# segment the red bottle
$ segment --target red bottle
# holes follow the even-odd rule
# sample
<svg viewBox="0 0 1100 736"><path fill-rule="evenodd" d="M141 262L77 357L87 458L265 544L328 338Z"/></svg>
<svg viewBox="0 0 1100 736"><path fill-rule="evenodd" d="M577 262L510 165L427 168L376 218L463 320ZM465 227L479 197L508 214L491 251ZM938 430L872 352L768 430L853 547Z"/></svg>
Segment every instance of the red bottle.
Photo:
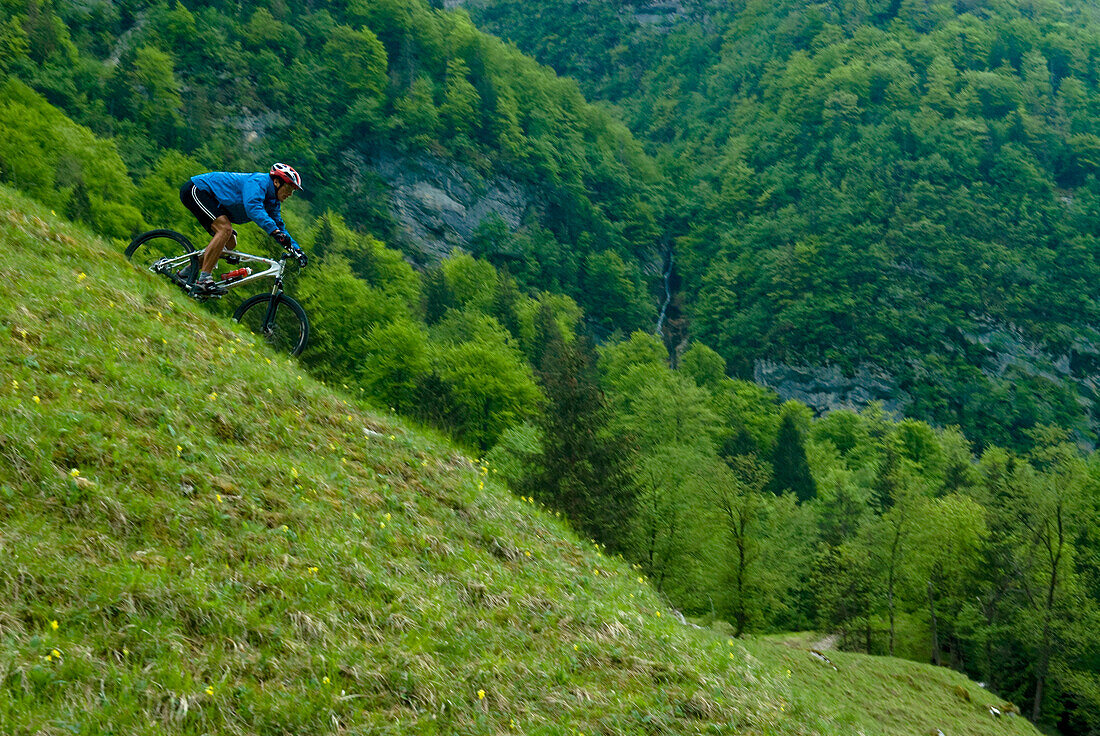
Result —
<svg viewBox="0 0 1100 736"><path fill-rule="evenodd" d="M243 267L236 270L222 274L221 279L224 280L229 280L243 278L252 274L252 270L248 267Z"/></svg>

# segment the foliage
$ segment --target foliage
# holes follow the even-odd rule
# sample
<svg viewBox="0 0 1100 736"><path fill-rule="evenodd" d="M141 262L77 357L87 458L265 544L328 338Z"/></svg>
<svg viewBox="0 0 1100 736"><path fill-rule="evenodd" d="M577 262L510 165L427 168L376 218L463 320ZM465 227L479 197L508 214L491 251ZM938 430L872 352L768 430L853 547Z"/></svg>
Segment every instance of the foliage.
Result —
<svg viewBox="0 0 1100 736"><path fill-rule="evenodd" d="M869 694L883 679L882 664L837 653L845 676L823 686L820 667L810 655L770 642L731 643L721 633L684 627L632 567L579 539L549 512L508 492L489 467L476 465L454 445L362 405L354 392L333 391L267 349L263 341L167 290L163 281L129 267L114 247L0 187L0 272L36 275L10 280L0 295L0 483L2 628L0 640L0 732L62 732L238 736L289 731L306 736L348 731L393 733L620 732L733 733L744 718L780 736L812 732L831 736L875 728L892 736L910 731L877 726L889 708ZM982 708L1002 702L956 674L901 661L889 665L885 676L900 683L892 707L916 707L910 723L976 734L1034 734L1022 725L994 731L987 716L952 708L954 687L964 688Z"/></svg>
<svg viewBox="0 0 1100 736"><path fill-rule="evenodd" d="M1064 22L1027 30L1011 4L958 13L945 6L829 7L793 2L713 7L705 30L691 24L620 40L620 62L595 70L632 125L653 140L663 173L608 111L585 104L576 87L475 29L466 14L436 11L416 0L297 6L6 3L1 174L54 209L119 238L152 221L196 230L175 202L175 188L199 168L255 168L276 157L300 163L316 184L285 213L316 259L294 287L314 319L315 340L302 365L351 394L440 427L495 458L522 494L566 515L575 530L630 558L670 602L692 617L727 620L743 635L817 624L849 648L939 661L980 677L1046 727L1097 727L1096 463L1046 424L1088 432L1072 387L998 357L1023 344L1070 352L1072 372L1089 375L1085 325L1094 313L1097 142L1089 127L1096 89L1085 54L1096 42ZM473 652L490 607L539 631L559 631L561 620L540 618L547 589L531 586L511 599L483 581L560 542L525 549L497 529L523 516L491 517L455 547L439 537L464 529L473 498L437 498L412 473L433 459L401 448L379 458L362 452L394 427L281 366L271 368L290 404L277 416L259 391L243 392L210 418L210 366L260 388L268 372L240 359L228 333L215 345L189 322L203 318L111 262L17 211L34 207L22 199L6 216L22 249L11 272L44 264L34 239L53 238L100 280L64 291L54 263L47 287L17 280L15 295L46 310L6 309L13 391L0 440L0 501L8 514L27 493L41 501L21 530L93 519L103 530L62 546L64 554L92 555L81 576L117 560L128 586L143 579L152 547L210 570L256 562L297 608L290 619L260 617L211 628L241 591L266 589L271 581L204 579L194 591L110 588L101 609L151 625L143 610L163 612L164 641L233 641L244 647L193 660L135 649L160 663L135 691L184 731L291 728L307 733L383 712L425 728L488 733L511 727L496 711L508 698L452 711L453 723L429 724L422 716L498 665ZM386 651L426 656L423 672L403 661L367 678L351 664L338 675L374 694L364 708L316 696L318 664L292 656L290 696L273 706L270 678L245 676L242 714L272 713L271 721L222 721L189 708L196 680L255 670L248 652L285 627L328 661L340 655L323 634L343 625L323 606L319 625L286 575L288 560L339 558L364 525L335 523L341 508L379 513L385 504L376 539L417 553L402 571L450 580L459 546L479 549L474 576L446 604L482 613L442 618L438 607L403 607L400 591L359 598L344 583L383 569L382 588L401 587L382 556L323 587L362 619L384 622ZM372 160L388 155L448 157L487 176L504 173L536 191L540 207L515 231L489 220L471 245L421 275L374 236L386 237L385 199L368 172ZM818 417L743 379L762 356L856 367L870 361L895 365L914 414L958 429L887 416L879 407ZM682 714L780 732L850 732L868 727L859 714L804 723L727 701L728 682L710 695L676 689L681 676L646 664L645 727L605 698L573 719L588 731L685 730ZM86 665L49 682L99 682L75 699L33 686L43 667L33 643L13 655L3 686L21 698L0 719L82 711L120 680L118 643L103 641ZM681 298L699 343L680 356L640 328L652 306L640 265L674 239ZM254 451L240 511L195 519L186 487L212 494L228 447ZM227 561L217 555L287 514L338 537L297 552L253 547ZM91 587L45 571L18 604L16 629L55 604L84 617ZM580 677L608 648L581 653L554 662L545 681L527 682L532 665L493 682L519 702ZM289 501L269 469L297 456L326 495L322 514L301 484ZM441 619L473 633L459 654L424 648L422 632ZM166 505L200 537L126 521L148 515L149 503ZM100 497L62 475L73 464L95 468L114 485ZM124 337L150 369L129 373L82 350L116 354ZM590 618L591 596L565 616L606 640L607 620ZM582 587L626 566L588 553ZM567 54L578 13L626 9L575 5L560 12ZM393 522L412 503L433 508L423 527ZM6 569L19 570L48 547L34 537ZM71 394L121 392L88 413ZM649 661L657 635L613 661ZM680 699L650 705L655 677ZM19 389L33 384L44 409L29 410ZM256 451L250 420L276 440ZM378 651L355 643L355 662L375 661ZM622 679L607 674L592 691L623 688ZM1071 6L1048 11L1093 26ZM598 359L585 330L605 338ZM445 475L465 461L438 458ZM439 680L451 667L466 685ZM161 409L134 410L164 394Z"/></svg>
<svg viewBox="0 0 1100 736"><path fill-rule="evenodd" d="M586 103L574 86L493 37L477 31L465 13L435 11L426 2L322 3L305 6L243 6L221 2L184 4L159 0L140 7L37 0L24 8L18 3L3 6L0 47L8 51L0 69L30 85L77 122L118 143L126 167L115 167L140 181L173 152L195 163L188 176L206 170L261 170L274 159L291 161L308 175L307 198L358 229L386 239L394 233L389 196L375 174L381 160L433 159L457 163L474 178L509 177L540 202L529 222L501 238L517 248L524 289L552 287L579 300L603 329L639 327L651 319L654 308L640 266L658 247L663 176L626 129L605 112ZM54 153L46 150L45 169L0 157L5 179L48 200L55 185ZM98 228L113 235L129 235L137 213L120 211L114 202L131 202L131 193L102 183L114 198L91 208ZM28 162L41 159L25 135L67 137L10 109L8 137L12 151L25 150ZM578 265L589 255L594 259L590 279L613 274L590 299ZM147 190L141 204L156 207L141 213L150 221L164 222L163 195ZM57 182L62 206L77 183L65 170ZM86 176L93 203L100 189L98 177ZM357 253L344 252L358 274ZM163 181L158 174L145 190Z"/></svg>
<svg viewBox="0 0 1100 736"><path fill-rule="evenodd" d="M1051 368L1062 355L1094 361L1100 268L1094 256L1098 191L1093 118L1100 92L1090 60L1097 51L1098 22L1087 3L873 3L828 5L801 0L728 4L687 0L662 21L630 3L592 4L547 0L534 12L520 0L480 0L467 5L476 21L580 83L589 96L612 104L677 184L664 223L675 242L680 294L693 336L718 351L735 375L748 378L760 359L852 369L875 364L895 376L907 414L942 425L958 424L972 441L1026 449L1028 429L1047 424L1070 427L1087 443L1098 436L1082 371Z"/></svg>
<svg viewBox="0 0 1100 736"><path fill-rule="evenodd" d="M140 232L144 226L141 216L132 204L136 192L116 148L112 143L98 139L87 129L70 121L38 95L17 80L8 80L0 89L0 180L20 188L44 202L90 225L103 235L125 238Z"/></svg>

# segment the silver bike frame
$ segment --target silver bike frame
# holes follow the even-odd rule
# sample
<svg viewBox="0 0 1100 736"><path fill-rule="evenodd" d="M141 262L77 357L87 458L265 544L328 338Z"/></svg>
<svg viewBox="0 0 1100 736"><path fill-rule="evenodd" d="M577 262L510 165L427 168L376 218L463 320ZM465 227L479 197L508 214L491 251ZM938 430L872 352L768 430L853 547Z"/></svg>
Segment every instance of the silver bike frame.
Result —
<svg viewBox="0 0 1100 736"><path fill-rule="evenodd" d="M284 267L282 262L263 257L236 251L225 251L237 256L242 264L246 262L266 264L266 268L243 278L227 280L218 280L219 284L227 288L234 288L263 278L274 277L278 283L281 278ZM149 271L156 274L161 274L186 265L192 257L197 257L200 261L204 251L195 251L178 257L161 259L149 267Z"/></svg>

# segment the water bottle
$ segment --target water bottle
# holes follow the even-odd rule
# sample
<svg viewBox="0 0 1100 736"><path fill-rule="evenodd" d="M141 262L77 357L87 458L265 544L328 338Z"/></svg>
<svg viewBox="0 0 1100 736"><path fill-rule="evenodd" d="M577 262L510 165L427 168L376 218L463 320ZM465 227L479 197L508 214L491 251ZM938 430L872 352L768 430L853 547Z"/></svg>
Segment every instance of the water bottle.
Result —
<svg viewBox="0 0 1100 736"><path fill-rule="evenodd" d="M222 274L222 280L233 280L246 277L252 274L252 269L248 267L243 267L236 270Z"/></svg>

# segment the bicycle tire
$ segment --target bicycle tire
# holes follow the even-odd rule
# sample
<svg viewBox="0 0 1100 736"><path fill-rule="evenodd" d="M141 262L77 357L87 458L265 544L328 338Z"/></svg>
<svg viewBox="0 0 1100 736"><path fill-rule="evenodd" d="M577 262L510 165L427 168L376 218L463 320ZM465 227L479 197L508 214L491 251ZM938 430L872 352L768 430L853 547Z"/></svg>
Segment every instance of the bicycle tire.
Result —
<svg viewBox="0 0 1100 736"><path fill-rule="evenodd" d="M124 254L127 259L145 270L152 271L155 263L164 258L180 256L195 252L195 248L188 238L180 233L165 228L146 232L134 238L126 249ZM183 278L179 273L163 271L159 273L183 288L191 287L197 277L201 266L198 256L192 255L190 259L190 271Z"/></svg>
<svg viewBox="0 0 1100 736"><path fill-rule="evenodd" d="M300 355L307 345L309 334L309 323L304 310L296 300L284 294L274 297L270 294L258 294L248 299L239 306L233 315L233 319L264 339L277 350L296 356ZM264 323L268 315L270 303L273 298L278 300L274 306L274 314L271 325L265 327Z"/></svg>

